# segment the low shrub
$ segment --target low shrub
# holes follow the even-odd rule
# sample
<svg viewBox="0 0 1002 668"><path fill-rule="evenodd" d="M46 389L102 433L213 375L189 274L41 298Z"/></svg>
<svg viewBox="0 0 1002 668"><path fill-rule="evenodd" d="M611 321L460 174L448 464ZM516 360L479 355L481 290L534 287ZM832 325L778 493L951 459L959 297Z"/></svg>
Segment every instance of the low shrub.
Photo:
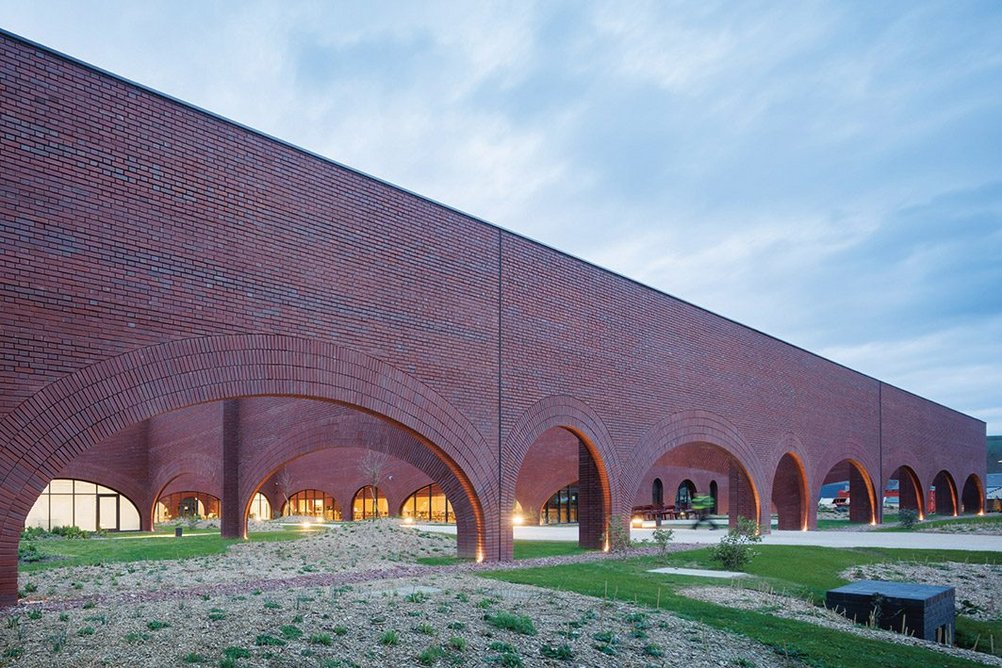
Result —
<svg viewBox="0 0 1002 668"><path fill-rule="evenodd" d="M502 611L492 615L485 615L484 619L491 625L501 629L508 630L525 635L536 635L537 631L531 618L527 616Z"/></svg>
<svg viewBox="0 0 1002 668"><path fill-rule="evenodd" d="M761 542L761 537L757 523L747 518L739 517L737 526L729 530L719 543L711 549L711 559L719 562L726 568L732 570L740 570L752 560L758 553L752 548L753 544Z"/></svg>
<svg viewBox="0 0 1002 668"><path fill-rule="evenodd" d="M919 517L918 511L907 508L899 510L898 518L900 526L905 529L912 529L918 521Z"/></svg>

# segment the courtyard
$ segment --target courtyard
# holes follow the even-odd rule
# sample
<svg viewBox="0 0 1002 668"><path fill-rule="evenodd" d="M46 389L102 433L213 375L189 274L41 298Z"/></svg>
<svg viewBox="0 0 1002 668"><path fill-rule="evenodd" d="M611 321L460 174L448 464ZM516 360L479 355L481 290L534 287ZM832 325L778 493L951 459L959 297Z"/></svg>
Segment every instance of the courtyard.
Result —
<svg viewBox="0 0 1002 668"><path fill-rule="evenodd" d="M993 517L958 519L958 528L977 526L981 533L775 532L767 537L745 578L733 581L647 573L659 565L717 568L704 545L719 540L721 531L677 529L667 555L658 555L644 530L634 530L634 549L614 554L579 549L573 539L574 527L522 527L516 532L515 563L481 564L455 558L455 537L393 519L320 524L303 519L253 523L250 542L222 540L216 531L192 523L182 537L173 537L173 523L158 533L82 539L33 538L39 557L21 565L19 606L6 611L0 629L4 651L1 665L298 666L466 665L471 666L586 665L792 666L807 665L1002 665L1002 523ZM927 581L956 586L960 620L956 648L947 648L885 631L854 625L820 605L825 588L863 577ZM837 537L841 548L784 544L785 534ZM847 547L866 539L861 537L888 536L897 547ZM914 538L939 540L938 548L906 548ZM977 536L984 544L967 544Z"/></svg>

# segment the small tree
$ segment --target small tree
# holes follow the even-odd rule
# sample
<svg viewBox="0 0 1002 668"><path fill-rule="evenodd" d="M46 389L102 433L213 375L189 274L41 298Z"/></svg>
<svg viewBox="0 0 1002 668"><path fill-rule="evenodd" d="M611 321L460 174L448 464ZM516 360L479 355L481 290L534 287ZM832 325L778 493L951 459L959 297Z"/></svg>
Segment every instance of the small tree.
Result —
<svg viewBox="0 0 1002 668"><path fill-rule="evenodd" d="M673 538L673 529L658 528L652 533L652 538L658 549L658 558L662 561L666 560L668 553L668 548Z"/></svg>
<svg viewBox="0 0 1002 668"><path fill-rule="evenodd" d="M733 570L740 570L759 553L752 548L752 544L762 542L758 524L752 520L739 516L737 526L731 529L711 551L711 558L715 561L721 562L725 568Z"/></svg>
<svg viewBox="0 0 1002 668"><path fill-rule="evenodd" d="M378 490L383 480L388 465L389 455L383 448L382 443L378 447L368 449L359 463L359 468L365 481L371 486L373 497L373 507L374 517L379 518L378 497Z"/></svg>

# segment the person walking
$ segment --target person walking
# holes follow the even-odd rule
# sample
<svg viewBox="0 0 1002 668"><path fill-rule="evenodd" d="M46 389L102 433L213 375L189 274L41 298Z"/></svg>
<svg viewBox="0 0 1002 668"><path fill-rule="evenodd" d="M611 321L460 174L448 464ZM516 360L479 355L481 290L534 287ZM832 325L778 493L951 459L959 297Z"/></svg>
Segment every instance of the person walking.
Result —
<svg viewBox="0 0 1002 668"><path fill-rule="evenodd" d="M711 530L715 530L717 526L710 516L710 511L715 505L713 497L708 495L701 495L693 498L691 502L691 507L697 517L696 521L691 528L696 530L704 522L708 524Z"/></svg>

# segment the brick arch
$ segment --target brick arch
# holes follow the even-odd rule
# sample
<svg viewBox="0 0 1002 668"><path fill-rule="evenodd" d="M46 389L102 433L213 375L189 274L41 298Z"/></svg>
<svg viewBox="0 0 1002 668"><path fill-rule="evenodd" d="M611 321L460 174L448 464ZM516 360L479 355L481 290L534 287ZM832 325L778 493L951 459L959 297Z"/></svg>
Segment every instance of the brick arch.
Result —
<svg viewBox="0 0 1002 668"><path fill-rule="evenodd" d="M932 480L931 485L935 487L935 511L937 515L948 515L955 516L959 514L959 502L956 484L952 476L945 468L935 475Z"/></svg>
<svg viewBox="0 0 1002 668"><path fill-rule="evenodd" d="M319 451L340 447L349 448L365 447L364 442L377 442L384 446L389 454L409 464L440 484L453 505L457 520L457 547L459 556L476 559L481 556L480 529L484 522L483 511L469 481L457 475L440 456L412 435L373 416L361 413L349 413L307 425L261 451L241 466L239 495L242 512L242 527L246 526L254 496L275 473L289 462ZM351 507L352 499L341 500L342 510Z"/></svg>
<svg viewBox="0 0 1002 668"><path fill-rule="evenodd" d="M78 370L44 387L0 420L0 440L7 454L0 462L0 489L8 490L7 502L0 511L0 606L16 603L18 536L32 501L49 479L73 458L123 428L159 414L197 404L248 396L291 396L337 402L382 416L412 433L444 458L458 475L461 471L483 498L497 498L497 478L483 453L491 451L480 432L455 408L425 384L374 357L324 341L280 335L249 334L200 337L173 341L131 351ZM477 534L486 541L483 522Z"/></svg>
<svg viewBox="0 0 1002 668"><path fill-rule="evenodd" d="M566 395L556 395L542 399L524 411L518 418L508 434L503 451L505 458L500 474L500 509L499 526L500 532L499 559L512 558L512 515L515 505L515 487L527 453L538 438L549 429L562 428L574 434L586 450L596 468L601 497L602 517L598 521L602 527L585 526L585 522L579 522L579 539L584 543L591 542L596 531L604 532L606 521L615 515L629 516L629 500L623 498L620 487L615 485L613 476L621 469L620 458L609 432L601 418L589 405L574 397Z"/></svg>
<svg viewBox="0 0 1002 668"><path fill-rule="evenodd" d="M848 464L850 469L850 521L858 523L875 523L880 519L881 503L882 497L878 497L878 482L870 471L880 472L876 448L868 447L856 439L849 439L835 446L822 449L814 447L814 452L820 452L820 456L814 461L805 460L809 476L810 506L816 517L816 503L820 496L825 479L833 469L844 463ZM852 498L862 502L853 506ZM852 483L863 486L861 492Z"/></svg>
<svg viewBox="0 0 1002 668"><path fill-rule="evenodd" d="M656 424L643 436L629 458L624 462L623 489L632 490L631 498L635 496L645 475L664 455L683 447L696 444L707 444L718 448L732 457L738 471L732 471L730 487L734 488L741 484L740 477L744 476L749 487L750 498L748 508L753 512L763 531L768 531L769 524L767 514L760 497L761 481L765 479L759 468L758 456L745 440L737 428L724 418L708 411L694 410L676 413ZM731 518L733 523L740 509L731 511ZM735 493L732 500L739 498Z"/></svg>
<svg viewBox="0 0 1002 668"><path fill-rule="evenodd" d="M888 481L897 476L899 488L899 510L912 509L917 511L919 519L924 519L926 513L925 494L919 477L912 466L905 464L895 467L887 478Z"/></svg>
<svg viewBox="0 0 1002 668"><path fill-rule="evenodd" d="M976 474L972 473L966 478L961 498L964 513L972 513L983 514L985 502L985 491L984 486L980 478Z"/></svg>
<svg viewBox="0 0 1002 668"><path fill-rule="evenodd" d="M771 489L771 499L776 508L778 516L778 530L807 530L809 523L808 508L809 510L806 467L798 454L792 451L786 451L777 463Z"/></svg>
<svg viewBox="0 0 1002 668"><path fill-rule="evenodd" d="M221 499L221 480L217 479L213 480L213 476L198 476L193 472L197 471L202 472L221 468L221 462L219 458L202 453L186 453L172 458L168 463L158 467L155 478L151 481L150 489L155 490L152 495L151 503L154 508L158 499L172 482L183 475L190 475L197 479L201 478L197 484L201 487L212 490L214 496Z"/></svg>

